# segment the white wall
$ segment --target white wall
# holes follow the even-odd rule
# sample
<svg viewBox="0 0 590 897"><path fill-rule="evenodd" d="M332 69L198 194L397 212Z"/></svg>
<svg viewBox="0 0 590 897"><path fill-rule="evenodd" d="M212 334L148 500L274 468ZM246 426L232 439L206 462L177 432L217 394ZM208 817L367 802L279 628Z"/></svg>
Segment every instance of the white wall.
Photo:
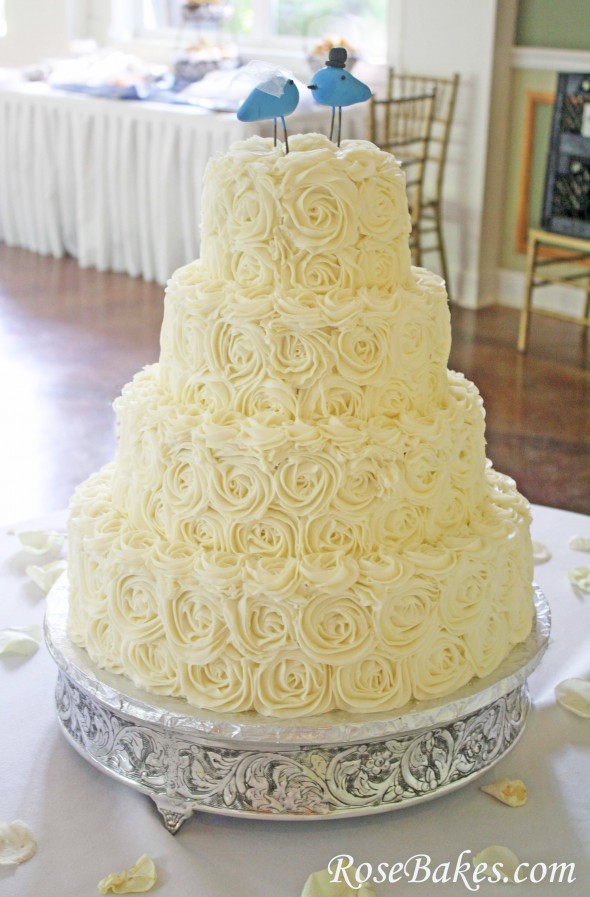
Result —
<svg viewBox="0 0 590 897"><path fill-rule="evenodd" d="M8 28L6 36L0 40L0 66L15 67L37 63L47 57L64 55L67 51L70 38L71 16L68 0L5 0L6 19Z"/></svg>
<svg viewBox="0 0 590 897"><path fill-rule="evenodd" d="M419 73L447 75L458 71L461 80L447 166L445 189L445 231L447 238L451 285L455 301L471 308L494 300L499 252L499 234L501 223L499 185L503 183L508 119L508 97L511 53L517 0L392 0L393 8L390 20L393 29L390 60L396 69ZM424 260L428 267L436 268L436 256L428 254Z"/></svg>

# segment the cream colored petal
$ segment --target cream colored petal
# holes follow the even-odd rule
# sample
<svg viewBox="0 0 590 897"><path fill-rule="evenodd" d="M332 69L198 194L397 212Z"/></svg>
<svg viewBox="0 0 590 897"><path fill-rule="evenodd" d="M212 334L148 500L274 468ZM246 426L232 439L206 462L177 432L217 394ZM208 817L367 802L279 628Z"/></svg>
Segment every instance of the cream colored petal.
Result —
<svg viewBox="0 0 590 897"><path fill-rule="evenodd" d="M494 797L503 803L511 807L519 807L525 804L527 799L527 789L524 783L520 780L514 780L503 778L492 783L481 786L481 791Z"/></svg>
<svg viewBox="0 0 590 897"><path fill-rule="evenodd" d="M481 865L486 867L484 871L489 879L496 880L499 874L499 881L508 882L513 882L515 873L520 863L518 858L513 851L506 847L499 845L493 845L481 851L472 857L472 863L474 867Z"/></svg>
<svg viewBox="0 0 590 897"><path fill-rule="evenodd" d="M572 536L569 541L569 547L574 550L585 552L590 552L590 537L578 536Z"/></svg>
<svg viewBox="0 0 590 897"><path fill-rule="evenodd" d="M17 865L29 860L35 854L37 847L35 839L29 827L19 819L10 823L0 822L0 866Z"/></svg>
<svg viewBox="0 0 590 897"><path fill-rule="evenodd" d="M40 626L36 625L22 627L11 627L0 630L0 654L6 654L31 655L37 651L42 637L42 630Z"/></svg>
<svg viewBox="0 0 590 897"><path fill-rule="evenodd" d="M59 576L66 570L66 561L62 560L58 560L42 566L31 565L26 568L26 573L38 587L47 593Z"/></svg>
<svg viewBox="0 0 590 897"><path fill-rule="evenodd" d="M21 531L15 533L23 548L28 553L38 555L45 554L50 551L57 551L64 545L64 536L56 532L37 530Z"/></svg>
<svg viewBox="0 0 590 897"><path fill-rule="evenodd" d="M154 861L145 853L138 860L131 868L122 872L110 874L101 880L97 886L100 893L106 894L110 891L118 894L146 892L151 889L157 880L157 876Z"/></svg>
<svg viewBox="0 0 590 897"><path fill-rule="evenodd" d="M552 558L552 554L548 547L537 541L532 541L533 553L533 562L538 565L547 562Z"/></svg>
<svg viewBox="0 0 590 897"><path fill-rule="evenodd" d="M307 880L302 891L301 897L352 897L357 894L361 897L376 897L374 889L368 881L359 887L356 877L356 869L353 865L347 867L345 862L339 870L337 862L329 868L312 873ZM334 877L338 877L338 881L333 881Z"/></svg>
<svg viewBox="0 0 590 897"><path fill-rule="evenodd" d="M590 566L581 566L568 570L568 577L571 583L583 591L587 591L590 592Z"/></svg>
<svg viewBox="0 0 590 897"><path fill-rule="evenodd" d="M568 710L581 717L590 719L590 681L579 678L573 678L562 681L555 687L555 693L557 701Z"/></svg>

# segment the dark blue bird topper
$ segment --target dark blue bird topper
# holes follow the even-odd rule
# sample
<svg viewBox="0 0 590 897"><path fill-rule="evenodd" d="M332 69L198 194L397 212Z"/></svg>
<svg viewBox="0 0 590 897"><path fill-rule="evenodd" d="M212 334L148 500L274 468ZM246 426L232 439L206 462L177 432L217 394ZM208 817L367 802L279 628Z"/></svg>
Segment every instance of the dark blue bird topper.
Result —
<svg viewBox="0 0 590 897"><path fill-rule="evenodd" d="M248 122L274 119L274 145L277 145L277 118L281 119L284 134L286 154L289 152L288 138L285 117L293 112L299 103L299 92L293 78L289 73L273 68L257 61L244 68L251 70L247 74L267 72L266 79L257 84L237 110L237 117L239 121Z"/></svg>
<svg viewBox="0 0 590 897"><path fill-rule="evenodd" d="M347 50L342 47L330 48L328 61L325 66L314 74L308 87L312 92L314 99L318 104L332 107L332 115L329 139L333 139L335 116L335 108L339 111L338 122L337 143L340 147L341 137L342 107L352 105L366 101L371 97L371 89L345 69L347 57Z"/></svg>

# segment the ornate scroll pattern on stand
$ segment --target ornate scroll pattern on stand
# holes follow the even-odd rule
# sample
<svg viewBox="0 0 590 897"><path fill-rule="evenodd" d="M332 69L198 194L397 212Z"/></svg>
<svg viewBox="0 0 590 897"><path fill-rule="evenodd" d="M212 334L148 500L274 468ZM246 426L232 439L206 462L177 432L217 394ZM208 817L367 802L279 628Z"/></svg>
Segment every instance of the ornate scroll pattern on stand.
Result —
<svg viewBox="0 0 590 897"><path fill-rule="evenodd" d="M430 796L461 783L487 768L514 744L524 727L529 706L526 683L464 718L423 730L346 745L307 745L303 747L252 749L251 745L229 747L206 739L130 720L101 705L60 672L56 693L57 714L64 729L77 748L106 771L153 797L168 829L174 833L194 810L276 815L303 816L375 812Z"/></svg>

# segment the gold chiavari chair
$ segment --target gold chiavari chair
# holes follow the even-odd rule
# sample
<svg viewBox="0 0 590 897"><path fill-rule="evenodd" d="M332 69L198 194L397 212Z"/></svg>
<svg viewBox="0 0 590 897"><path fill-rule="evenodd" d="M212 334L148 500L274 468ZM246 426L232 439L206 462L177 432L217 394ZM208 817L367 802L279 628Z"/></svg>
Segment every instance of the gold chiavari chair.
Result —
<svg viewBox="0 0 590 897"><path fill-rule="evenodd" d="M399 74L390 68L388 75L387 97L392 98L435 91L436 95L431 133L429 142L424 184L421 196L421 208L417 218L419 225L414 240L419 247L415 253L420 258L429 253L437 253L440 260L442 274L446 282L449 299L451 291L443 230L442 209L443 187L451 128L456 105L460 77L458 73L448 77L407 74Z"/></svg>
<svg viewBox="0 0 590 897"><path fill-rule="evenodd" d="M419 231L425 168L434 113L435 91L430 91L425 93L380 99L373 96L370 101L369 139L383 150L393 153L400 163L406 174L406 187L412 224L412 234L410 240L413 260L416 265L421 265L421 245L418 237Z"/></svg>
<svg viewBox="0 0 590 897"><path fill-rule="evenodd" d="M519 352L527 352L530 324L530 316L532 312L566 321L581 324L590 329L590 239L554 233L538 228L530 228L528 238L528 245L525 292L521 312L517 346ZM541 308L533 308L533 292L538 288L557 284L579 288L585 291L585 300L583 312L578 315Z"/></svg>

